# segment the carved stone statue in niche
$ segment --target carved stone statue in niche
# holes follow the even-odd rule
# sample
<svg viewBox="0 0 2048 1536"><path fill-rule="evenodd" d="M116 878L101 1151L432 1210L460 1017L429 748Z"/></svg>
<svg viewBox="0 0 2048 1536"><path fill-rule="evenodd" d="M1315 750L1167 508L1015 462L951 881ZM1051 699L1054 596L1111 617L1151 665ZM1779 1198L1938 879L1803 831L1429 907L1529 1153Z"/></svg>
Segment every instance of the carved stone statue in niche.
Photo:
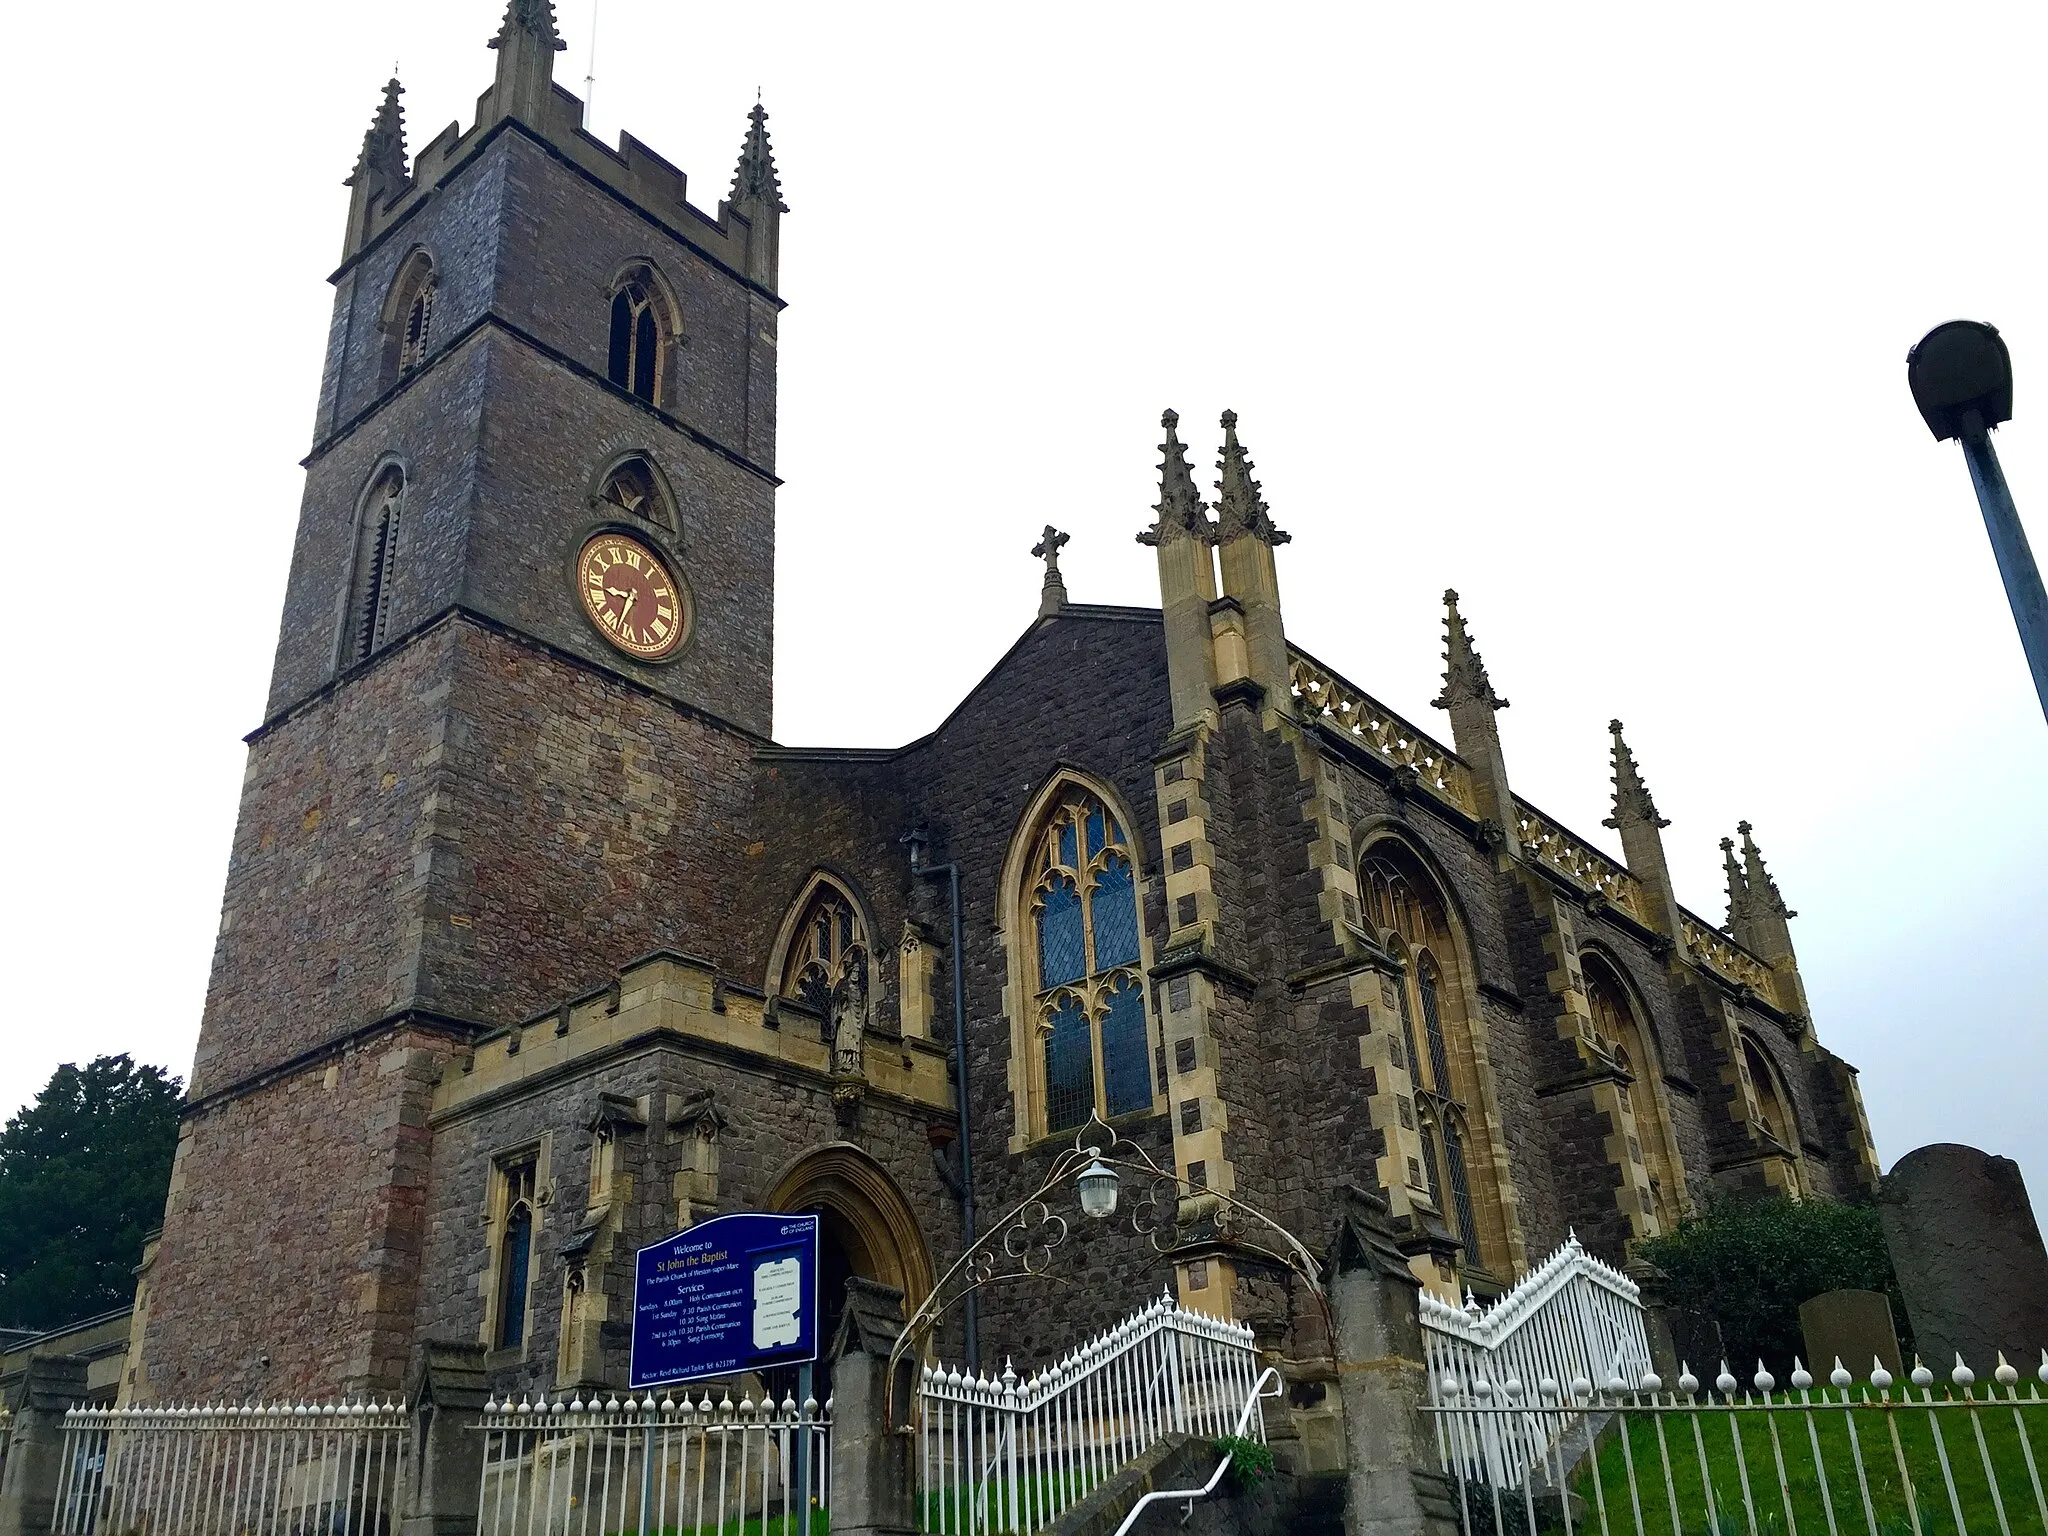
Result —
<svg viewBox="0 0 2048 1536"><path fill-rule="evenodd" d="M843 1076L859 1076L863 1070L863 1043L869 1003L869 983L867 958L864 949L854 948L846 956L841 977L831 995L830 1023L833 1073Z"/></svg>

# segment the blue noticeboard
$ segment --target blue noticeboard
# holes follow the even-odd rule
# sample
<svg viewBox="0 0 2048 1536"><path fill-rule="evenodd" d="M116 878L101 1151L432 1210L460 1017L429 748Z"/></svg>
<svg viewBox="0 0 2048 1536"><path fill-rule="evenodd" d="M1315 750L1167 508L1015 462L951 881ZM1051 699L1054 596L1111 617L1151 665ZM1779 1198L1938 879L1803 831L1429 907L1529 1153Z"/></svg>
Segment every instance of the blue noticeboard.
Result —
<svg viewBox="0 0 2048 1536"><path fill-rule="evenodd" d="M741 1213L701 1222L637 1253L629 1385L638 1388L815 1360L818 1354L818 1216Z"/></svg>

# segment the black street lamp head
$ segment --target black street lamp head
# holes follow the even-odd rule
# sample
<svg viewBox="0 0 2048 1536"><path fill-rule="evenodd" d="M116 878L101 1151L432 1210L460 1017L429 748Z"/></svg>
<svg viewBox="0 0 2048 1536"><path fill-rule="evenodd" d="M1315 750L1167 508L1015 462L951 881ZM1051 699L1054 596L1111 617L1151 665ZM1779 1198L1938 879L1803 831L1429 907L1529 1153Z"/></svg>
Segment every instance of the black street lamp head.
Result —
<svg viewBox="0 0 2048 1536"><path fill-rule="evenodd" d="M1908 381L1917 407L1937 441L1982 432L2011 419L2012 377L2008 348L1994 327L1980 322L1958 320L1942 324L1931 331L1908 353Z"/></svg>

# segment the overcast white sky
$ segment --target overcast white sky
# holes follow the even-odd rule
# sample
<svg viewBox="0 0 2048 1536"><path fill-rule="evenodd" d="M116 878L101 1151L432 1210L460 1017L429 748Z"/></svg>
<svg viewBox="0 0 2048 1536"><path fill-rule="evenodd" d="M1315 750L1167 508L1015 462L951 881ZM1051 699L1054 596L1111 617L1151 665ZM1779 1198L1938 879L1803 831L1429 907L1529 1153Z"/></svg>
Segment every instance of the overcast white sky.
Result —
<svg viewBox="0 0 2048 1536"><path fill-rule="evenodd" d="M1931 324L1960 315L1996 322L2016 355L2019 417L1997 440L2038 550L2048 547L2048 300L2039 5L1980 5L1965 28L1927 5L1480 6L720 4L599 0L594 129L628 128L691 173L694 201L715 208L759 86L785 180L777 735L789 743L894 744L929 730L1033 617L1040 568L1026 553L1047 520L1071 531L1066 580L1076 601L1154 603L1152 559L1132 538L1151 516L1160 408L1175 405L1206 466L1220 408L1236 407L1279 525L1288 634L1432 732L1443 588L1456 586L1499 691L1515 789L1609 849L1606 720L1622 716L1663 814L1682 901L1722 917L1717 839L1747 816L1785 892L1822 1039L1858 1065L1885 1165L1927 1140L1964 1140L2013 1157L2048 1186L2048 1128L2038 1110L2048 958L2048 742L1957 448L1929 439L1905 391L1904 352ZM0 706L9 734L0 1117L31 1097L57 1063L115 1050L189 1069L249 729L259 722L298 503L352 161L394 56L401 62L413 148L472 106L491 73L498 0L356 0L348 5L122 1L13 8L12 149L3 165L9 569ZM589 71L593 0L562 0L567 84Z"/></svg>

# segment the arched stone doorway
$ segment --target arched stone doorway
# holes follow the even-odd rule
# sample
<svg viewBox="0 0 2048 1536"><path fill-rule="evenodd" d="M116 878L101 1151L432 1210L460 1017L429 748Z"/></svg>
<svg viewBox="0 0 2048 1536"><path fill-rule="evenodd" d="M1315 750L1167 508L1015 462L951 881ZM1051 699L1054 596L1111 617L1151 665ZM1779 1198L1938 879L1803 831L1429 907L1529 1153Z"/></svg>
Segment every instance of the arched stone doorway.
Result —
<svg viewBox="0 0 2048 1536"><path fill-rule="evenodd" d="M903 1289L906 1316L928 1296L935 1281L934 1264L919 1221L895 1181L877 1160L855 1145L841 1142L822 1145L806 1151L784 1170L773 1185L765 1209L786 1212L815 1212L821 1216L820 1269L820 1349L828 1350L843 1313L845 1279L855 1274ZM819 1398L825 1397L821 1372Z"/></svg>

